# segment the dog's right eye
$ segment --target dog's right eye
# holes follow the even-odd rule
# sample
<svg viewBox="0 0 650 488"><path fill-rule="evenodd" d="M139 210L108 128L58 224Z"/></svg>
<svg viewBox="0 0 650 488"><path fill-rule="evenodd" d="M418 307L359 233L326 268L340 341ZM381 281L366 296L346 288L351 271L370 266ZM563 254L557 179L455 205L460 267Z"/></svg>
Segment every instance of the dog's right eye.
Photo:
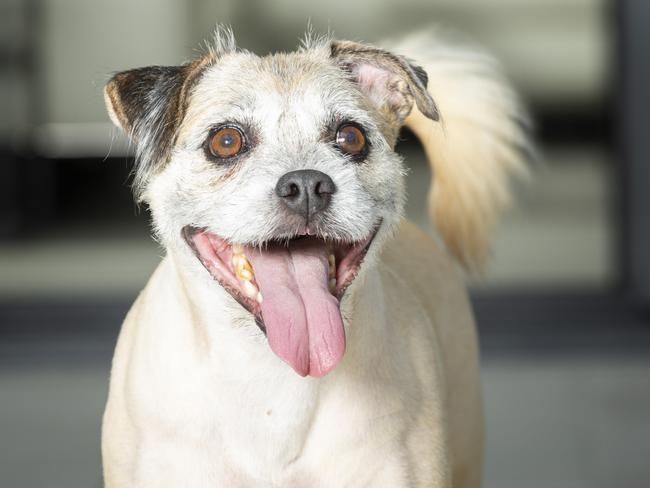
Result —
<svg viewBox="0 0 650 488"><path fill-rule="evenodd" d="M368 143L363 130L360 126L354 123L343 123L337 130L335 140L336 145L340 151L358 161L363 160L367 154L368 150Z"/></svg>
<svg viewBox="0 0 650 488"><path fill-rule="evenodd" d="M211 155L217 158L226 159L233 157L245 150L245 141L244 136L240 129L233 127L222 127L211 133L209 137L208 146Z"/></svg>

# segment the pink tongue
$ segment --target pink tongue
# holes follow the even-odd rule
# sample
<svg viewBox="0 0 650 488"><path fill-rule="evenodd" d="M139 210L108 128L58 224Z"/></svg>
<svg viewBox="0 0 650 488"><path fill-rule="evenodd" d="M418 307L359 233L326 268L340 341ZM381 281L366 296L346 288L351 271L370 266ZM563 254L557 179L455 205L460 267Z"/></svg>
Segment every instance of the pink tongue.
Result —
<svg viewBox="0 0 650 488"><path fill-rule="evenodd" d="M315 239L305 238L292 242L288 248L276 246L261 251L250 248L246 249L246 255L252 264L256 280L263 297L261 308L269 343L273 351L302 376L310 375L318 377L325 375L336 365L343 355L345 348L345 335L338 300L329 292L327 251L323 242Z"/></svg>

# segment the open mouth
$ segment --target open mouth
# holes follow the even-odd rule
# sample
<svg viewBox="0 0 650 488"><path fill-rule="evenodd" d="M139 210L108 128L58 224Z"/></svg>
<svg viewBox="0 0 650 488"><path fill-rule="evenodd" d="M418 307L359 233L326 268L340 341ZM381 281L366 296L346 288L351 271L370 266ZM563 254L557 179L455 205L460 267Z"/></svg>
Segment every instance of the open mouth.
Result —
<svg viewBox="0 0 650 488"><path fill-rule="evenodd" d="M242 306L255 316L256 322L265 333L273 351L300 375L323 376L333 369L345 352L345 335L339 305L341 299L355 277L378 229L379 224L367 237L354 243L327 240L316 236L302 235L289 240L269 241L260 246L232 243L221 237L208 231L190 226L183 228L183 236L203 265L210 273Z"/></svg>

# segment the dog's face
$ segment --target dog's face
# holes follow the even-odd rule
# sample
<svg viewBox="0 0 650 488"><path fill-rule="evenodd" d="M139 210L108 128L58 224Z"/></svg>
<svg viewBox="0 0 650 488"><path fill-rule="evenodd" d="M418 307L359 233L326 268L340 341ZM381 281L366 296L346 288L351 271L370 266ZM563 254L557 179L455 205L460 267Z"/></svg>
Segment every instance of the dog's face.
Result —
<svg viewBox="0 0 650 488"><path fill-rule="evenodd" d="M107 87L107 102L113 121L131 133L140 155L136 189L151 208L157 234L165 246L178 252L193 252L205 269L256 319L267 335L271 348L301 375L322 376L334 367L344 352L344 330L338 303L361 269L370 265L381 241L400 219L405 198L402 161L393 149L400 127L415 102L428 117L437 118L436 109L426 90L426 74L399 57L368 46L353 43L322 40L297 52L260 57L234 49L232 42L221 42L220 48L187 65L175 68L146 68L116 74Z"/></svg>

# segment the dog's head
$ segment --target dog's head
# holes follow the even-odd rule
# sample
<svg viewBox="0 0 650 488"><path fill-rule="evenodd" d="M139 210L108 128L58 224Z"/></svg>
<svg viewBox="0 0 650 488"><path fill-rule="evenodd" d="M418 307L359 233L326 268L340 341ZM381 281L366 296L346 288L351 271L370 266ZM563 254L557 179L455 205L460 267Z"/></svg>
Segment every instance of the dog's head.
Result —
<svg viewBox="0 0 650 488"><path fill-rule="evenodd" d="M131 136L137 151L134 186L137 197L150 207L158 236L166 247L177 252L193 253L210 275L253 316L266 333L272 349L301 375L321 376L331 370L342 356L345 342L339 302L359 272L371 264L381 242L400 219L405 198L402 160L393 150L401 126L414 105L429 118L438 119L435 104L426 90L427 74L404 58L367 45L328 39L311 40L297 52L260 57L236 48L230 32L220 32L215 47L205 55L183 66L141 68L115 74L106 87L106 100L111 119Z"/></svg>

